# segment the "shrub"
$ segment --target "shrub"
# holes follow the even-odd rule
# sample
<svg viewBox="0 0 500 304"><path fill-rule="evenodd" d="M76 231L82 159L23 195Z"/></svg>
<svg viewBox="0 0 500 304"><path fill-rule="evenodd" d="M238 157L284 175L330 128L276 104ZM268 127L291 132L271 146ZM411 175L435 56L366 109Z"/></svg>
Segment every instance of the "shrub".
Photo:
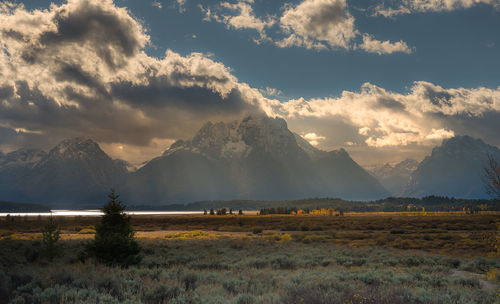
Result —
<svg viewBox="0 0 500 304"><path fill-rule="evenodd" d="M295 269L296 267L296 266L293 260L292 261L289 257L283 256L285 257L279 257L273 260L271 263L275 269Z"/></svg>
<svg viewBox="0 0 500 304"><path fill-rule="evenodd" d="M231 279L224 281L222 284L223 288L228 292L233 294L237 294L245 283L244 281L237 279Z"/></svg>
<svg viewBox="0 0 500 304"><path fill-rule="evenodd" d="M253 234L259 234L263 232L263 229L259 227L255 227L253 230Z"/></svg>
<svg viewBox="0 0 500 304"><path fill-rule="evenodd" d="M248 262L248 265L251 267L258 268L256 269L261 269L269 266L269 261L265 260L261 260L261 258L256 258Z"/></svg>
<svg viewBox="0 0 500 304"><path fill-rule="evenodd" d="M300 229L296 226L286 226L280 229L282 231L299 231Z"/></svg>
<svg viewBox="0 0 500 304"><path fill-rule="evenodd" d="M0 271L0 299L5 299L5 302L7 302L10 292L10 278L2 271ZM0 303L2 303L2 300L0 300Z"/></svg>
<svg viewBox="0 0 500 304"><path fill-rule="evenodd" d="M458 277L460 278L454 278L452 281L456 284L458 284L465 287L476 288L480 287L480 283L478 279L476 278L464 278Z"/></svg>
<svg viewBox="0 0 500 304"><path fill-rule="evenodd" d="M390 233L393 234L404 234L409 233L406 230L402 229L394 229L390 230Z"/></svg>
<svg viewBox="0 0 500 304"><path fill-rule="evenodd" d="M111 295L114 297L119 297L121 296L120 285L119 279L115 278L114 276L108 275L103 275L105 276L100 276L97 280L95 284L96 284L97 289L101 291Z"/></svg>
<svg viewBox="0 0 500 304"><path fill-rule="evenodd" d="M238 294L234 299L234 303L237 304L251 304L255 303L256 300L254 296L250 294Z"/></svg>
<svg viewBox="0 0 500 304"><path fill-rule="evenodd" d="M290 234L284 234L280 236L280 241L284 243L289 242L293 239L292 238Z"/></svg>
<svg viewBox="0 0 500 304"><path fill-rule="evenodd" d="M80 230L79 229L78 234L95 234L96 232L96 230L91 228L84 228Z"/></svg>
<svg viewBox="0 0 500 304"><path fill-rule="evenodd" d="M196 273L190 272L183 275L182 274L181 281L186 289L184 290L192 290L196 289L197 286L198 276Z"/></svg>
<svg viewBox="0 0 500 304"><path fill-rule="evenodd" d="M166 303L171 300L179 296L181 292L180 288L176 286L167 286L162 284L157 286L151 290L149 290L144 293L142 298L144 302L149 304Z"/></svg>

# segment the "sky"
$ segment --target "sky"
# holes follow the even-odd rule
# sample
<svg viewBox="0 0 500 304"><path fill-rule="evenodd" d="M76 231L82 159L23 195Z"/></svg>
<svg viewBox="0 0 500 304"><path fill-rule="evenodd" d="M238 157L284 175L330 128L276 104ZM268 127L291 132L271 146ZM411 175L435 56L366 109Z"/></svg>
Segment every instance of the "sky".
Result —
<svg viewBox="0 0 500 304"><path fill-rule="evenodd" d="M493 145L500 146L500 0L422 0L382 1L310 0L288 1L239 0L231 1L172 0L165 1L99 0L37 1L0 2L0 150L5 153L20 148L49 148L64 138L83 136L96 140L109 155L137 164L160 154L177 139L190 139L206 121L229 121L254 113L283 117L291 129L319 148L326 150L345 148L358 163L366 166L412 158L420 160L445 139L458 135L469 135L480 138Z"/></svg>

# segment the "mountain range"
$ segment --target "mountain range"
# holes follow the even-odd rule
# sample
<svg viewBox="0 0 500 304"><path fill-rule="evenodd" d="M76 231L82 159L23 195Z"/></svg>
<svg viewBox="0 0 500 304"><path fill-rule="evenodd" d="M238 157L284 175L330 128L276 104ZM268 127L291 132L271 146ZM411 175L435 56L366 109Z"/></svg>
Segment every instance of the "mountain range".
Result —
<svg viewBox="0 0 500 304"><path fill-rule="evenodd" d="M406 159L394 165L387 163L381 166L378 166L370 170L370 171L393 196L398 196L405 195L403 191L408 184L411 178L412 173L418 168L419 162L413 159Z"/></svg>
<svg viewBox="0 0 500 304"><path fill-rule="evenodd" d="M453 138L445 141L420 163L413 160L406 160L394 166L387 164L369 173L355 162L344 149L327 152L316 148L297 134L290 131L284 119L261 116L249 116L244 119L227 123L207 123L189 140L178 140L159 156L147 162L136 171L128 172L126 162L110 158L93 140L86 138L75 138L62 141L48 152L24 149L0 155L0 199L4 200L43 203L58 207L101 206L110 188L115 188L128 204L153 206L207 200L253 199L258 200L286 200L313 197L336 197L353 200L369 200L383 198L392 194L413 196L442 195L465 197L486 197L480 176L487 154L500 158L500 150L481 141L467 136Z"/></svg>
<svg viewBox="0 0 500 304"><path fill-rule="evenodd" d="M161 155L130 175L127 192L134 202L147 197L153 202L166 203L174 201L182 202L217 199L257 199L278 200L320 196L341 197L351 199L368 199L384 197L389 194L378 181L352 160L346 151L342 149L328 152L318 150L298 135L291 132L283 119L275 118L250 116L241 120L228 123L206 123L191 140L176 142Z"/></svg>
<svg viewBox="0 0 500 304"><path fill-rule="evenodd" d="M500 149L494 146L489 145L480 139L476 139L469 136L457 136L443 141L442 145L434 148L431 154L422 161L411 175L409 182L402 191L404 195L409 196L420 197L428 195L436 195L466 198L481 198L488 197L485 187L484 173L484 169L488 162L488 155L500 161Z"/></svg>
<svg viewBox="0 0 500 304"><path fill-rule="evenodd" d="M88 204L102 201L109 189L121 184L126 180L127 170L123 161L111 159L105 152L101 150L98 144L90 139L80 137L62 141L47 153L39 150L19 150L3 155L0 159L0 196L6 200L15 201L48 203L60 206L71 206L76 203Z"/></svg>

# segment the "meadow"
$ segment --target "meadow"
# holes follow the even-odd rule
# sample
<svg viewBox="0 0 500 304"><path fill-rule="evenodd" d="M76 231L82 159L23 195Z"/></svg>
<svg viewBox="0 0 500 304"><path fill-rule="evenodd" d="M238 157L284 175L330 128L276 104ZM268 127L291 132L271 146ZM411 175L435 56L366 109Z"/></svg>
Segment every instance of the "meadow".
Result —
<svg viewBox="0 0 500 304"><path fill-rule="evenodd" d="M61 229L60 254L51 261L41 255L41 232L47 219L35 217L0 219L0 303L465 303L499 303L500 263L499 255L498 214L489 212L471 214L447 212L443 213L399 213L346 213L342 216L238 215L215 216L205 215L173 216L133 216L132 222L142 249L141 264L124 268L103 266L90 260L82 261L79 254L88 240L92 238L98 217L70 217L56 218Z"/></svg>

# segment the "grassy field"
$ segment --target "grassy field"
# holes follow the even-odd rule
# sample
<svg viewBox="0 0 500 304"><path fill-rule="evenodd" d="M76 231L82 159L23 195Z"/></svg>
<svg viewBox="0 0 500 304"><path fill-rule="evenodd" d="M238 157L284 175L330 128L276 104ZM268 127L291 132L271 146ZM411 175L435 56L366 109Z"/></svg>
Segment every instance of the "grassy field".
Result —
<svg viewBox="0 0 500 304"><path fill-rule="evenodd" d="M294 241L302 243L321 242L354 247L371 246L380 246L404 249L417 249L455 255L488 256L496 252L500 213L486 212L478 214L453 213L449 212L424 214L411 212L399 212L397 213L347 213L343 216L298 216L282 215L260 216L256 215L230 216L189 215L177 216L133 216L132 222L139 238L165 238L175 232L196 230L213 232L216 237L225 236L255 238L259 239L277 237L285 233L291 235ZM39 239L47 218L23 217L8 220L0 218L0 238L17 239ZM75 239L90 238L100 217L58 217L57 222L61 229L64 239Z"/></svg>
<svg viewBox="0 0 500 304"><path fill-rule="evenodd" d="M47 219L30 218L0 219L0 303L312 303L499 303L500 261L498 253L498 214L490 213L473 214L443 213L422 214L412 213L346 213L344 217L320 216L258 216L254 215L230 216L134 216L132 221L142 248L142 264L125 269L108 267L88 261L82 263L78 258L86 240L93 237L93 228L100 218L86 217L56 218L62 230L61 254L51 262L40 255L40 233Z"/></svg>

